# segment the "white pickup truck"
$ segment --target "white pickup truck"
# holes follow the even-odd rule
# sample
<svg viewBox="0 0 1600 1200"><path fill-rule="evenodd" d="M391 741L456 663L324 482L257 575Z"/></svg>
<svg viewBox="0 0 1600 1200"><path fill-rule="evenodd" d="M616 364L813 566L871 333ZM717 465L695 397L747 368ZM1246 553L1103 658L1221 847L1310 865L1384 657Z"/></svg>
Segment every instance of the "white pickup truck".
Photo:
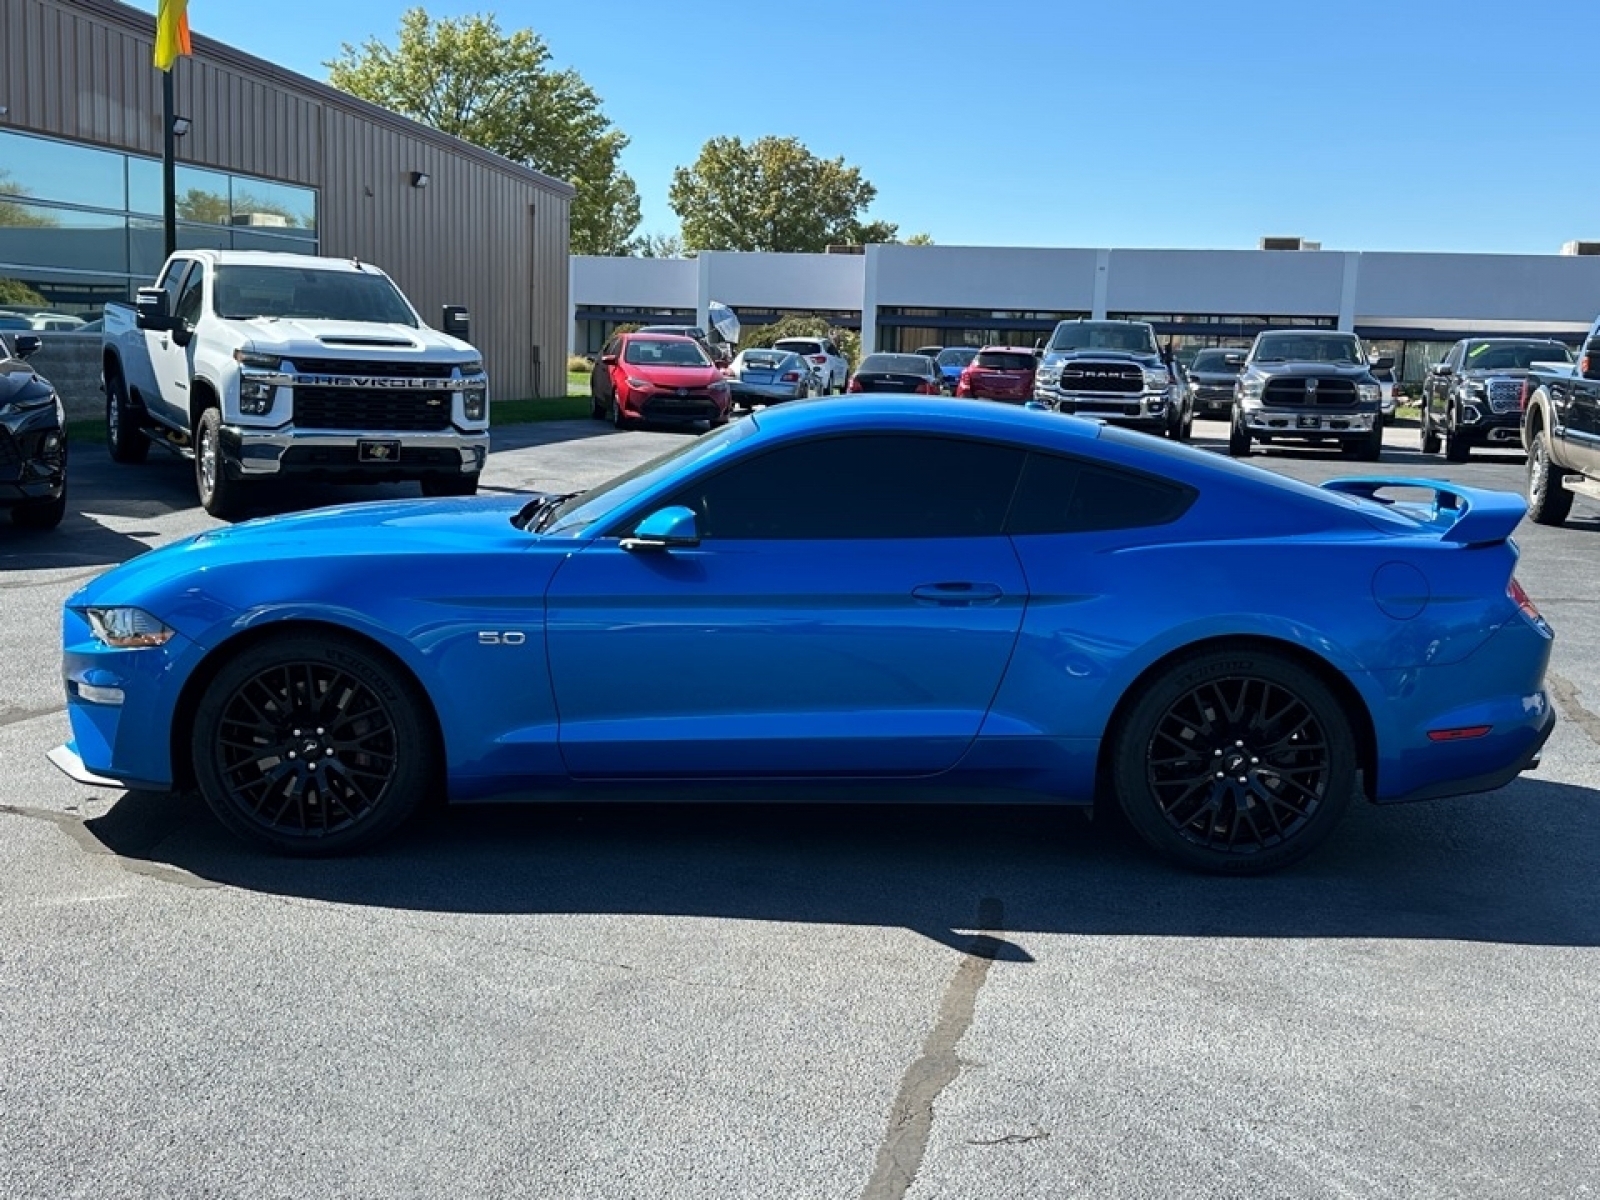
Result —
<svg viewBox="0 0 1600 1200"><path fill-rule="evenodd" d="M239 515L253 482L291 477L354 481L417 480L427 496L473 495L489 450L489 393L481 356L469 343L466 310L446 305L443 334L427 326L387 274L353 260L261 252L195 250L172 255L153 288L139 288L136 306L106 305L102 362L107 444L115 462L142 462L153 441L194 459L199 497L207 513L227 519Z"/></svg>

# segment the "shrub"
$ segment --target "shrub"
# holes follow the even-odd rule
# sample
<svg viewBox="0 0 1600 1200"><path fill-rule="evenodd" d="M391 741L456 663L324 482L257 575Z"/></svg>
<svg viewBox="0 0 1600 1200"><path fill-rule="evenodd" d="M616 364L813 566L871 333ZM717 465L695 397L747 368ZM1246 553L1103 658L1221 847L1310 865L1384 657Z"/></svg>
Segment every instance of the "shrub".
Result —
<svg viewBox="0 0 1600 1200"><path fill-rule="evenodd" d="M740 338L740 349L771 347L777 340L796 337L830 337L838 347L853 372L860 358L860 334L855 330L833 327L823 318L806 314L784 313L771 325L749 327Z"/></svg>

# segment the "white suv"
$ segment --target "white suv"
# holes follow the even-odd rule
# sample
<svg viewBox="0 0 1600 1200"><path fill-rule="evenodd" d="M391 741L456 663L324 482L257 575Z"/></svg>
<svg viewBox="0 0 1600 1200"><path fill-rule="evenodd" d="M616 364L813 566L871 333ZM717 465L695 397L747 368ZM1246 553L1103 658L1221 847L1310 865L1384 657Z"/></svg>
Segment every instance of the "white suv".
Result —
<svg viewBox="0 0 1600 1200"><path fill-rule="evenodd" d="M824 394L843 392L848 379L849 369L847 361L831 338L792 337L778 340L772 348L801 355L811 364L815 375L822 381Z"/></svg>

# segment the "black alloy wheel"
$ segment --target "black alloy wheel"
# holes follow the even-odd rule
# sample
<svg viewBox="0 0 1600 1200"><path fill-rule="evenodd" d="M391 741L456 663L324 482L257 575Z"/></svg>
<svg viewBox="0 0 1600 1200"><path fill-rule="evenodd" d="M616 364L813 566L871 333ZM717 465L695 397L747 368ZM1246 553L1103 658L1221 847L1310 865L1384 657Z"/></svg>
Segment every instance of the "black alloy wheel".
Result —
<svg viewBox="0 0 1600 1200"><path fill-rule="evenodd" d="M1154 848L1187 867L1212 873L1256 874L1278 869L1308 854L1327 837L1347 808L1357 789L1356 757L1348 719L1326 685L1299 665L1270 651L1204 652L1178 663L1148 689L1112 735L1115 792L1132 826Z"/></svg>
<svg viewBox="0 0 1600 1200"><path fill-rule="evenodd" d="M335 854L365 846L388 834L416 809L436 772L435 740L422 715L425 705L414 684L367 647L343 637L291 634L251 647L223 666L204 694L194 720L192 759L201 794L221 822L236 834L279 851L299 855Z"/></svg>

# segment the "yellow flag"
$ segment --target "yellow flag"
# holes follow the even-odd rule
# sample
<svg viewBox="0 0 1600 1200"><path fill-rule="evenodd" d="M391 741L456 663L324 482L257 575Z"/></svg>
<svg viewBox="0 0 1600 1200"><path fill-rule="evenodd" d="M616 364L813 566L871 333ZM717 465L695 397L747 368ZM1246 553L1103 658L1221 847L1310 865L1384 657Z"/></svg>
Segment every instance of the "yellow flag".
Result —
<svg viewBox="0 0 1600 1200"><path fill-rule="evenodd" d="M164 71L170 71L178 55L191 55L190 33L186 13L188 0L159 0L154 56L154 65Z"/></svg>

